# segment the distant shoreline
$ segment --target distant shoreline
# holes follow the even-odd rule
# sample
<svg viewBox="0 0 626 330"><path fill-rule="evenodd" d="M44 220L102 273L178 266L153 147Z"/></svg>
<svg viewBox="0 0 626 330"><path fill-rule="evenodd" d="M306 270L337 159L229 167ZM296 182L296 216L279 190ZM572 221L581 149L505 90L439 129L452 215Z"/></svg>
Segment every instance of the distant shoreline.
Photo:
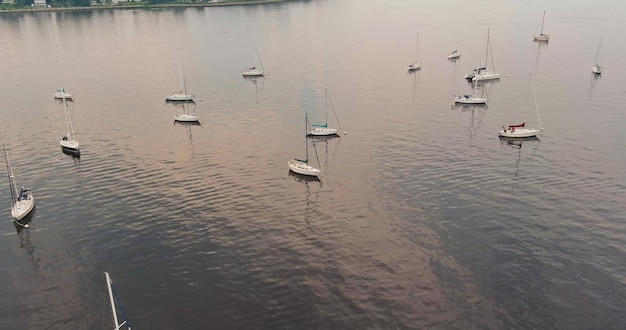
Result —
<svg viewBox="0 0 626 330"><path fill-rule="evenodd" d="M65 11L99 10L100 9L119 9L164 8L187 7L213 7L228 6L249 5L286 2L290 0L252 0L248 1L221 2L203 3L183 3L161 4L147 4L143 3L134 5L132 2L127 2L122 5L103 5L80 7L53 7L49 8L43 7L18 8L14 9L4 9L0 10L0 13L13 13L36 12Z"/></svg>

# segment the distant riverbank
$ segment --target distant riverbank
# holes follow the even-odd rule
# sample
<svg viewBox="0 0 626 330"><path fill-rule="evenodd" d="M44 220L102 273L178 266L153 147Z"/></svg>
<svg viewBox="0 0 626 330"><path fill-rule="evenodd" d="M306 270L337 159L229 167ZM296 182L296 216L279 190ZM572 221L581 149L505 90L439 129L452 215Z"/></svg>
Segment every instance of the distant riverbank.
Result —
<svg viewBox="0 0 626 330"><path fill-rule="evenodd" d="M139 3L129 2L107 5L100 5L81 7L29 7L10 9L1 9L0 13L27 12L61 11L89 10L108 9L127 9L150 8L160 8L183 7L202 7L225 6L248 5L286 2L291 0L249 0L247 1L243 0L241 1L218 2L202 3L180 3L158 4L151 4L143 2Z"/></svg>

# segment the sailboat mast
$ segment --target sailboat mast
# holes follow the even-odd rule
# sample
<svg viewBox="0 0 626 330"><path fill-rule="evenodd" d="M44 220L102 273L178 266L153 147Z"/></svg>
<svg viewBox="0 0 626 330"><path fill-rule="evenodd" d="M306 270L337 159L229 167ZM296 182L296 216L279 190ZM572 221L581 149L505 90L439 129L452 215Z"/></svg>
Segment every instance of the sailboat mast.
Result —
<svg viewBox="0 0 626 330"><path fill-rule="evenodd" d="M258 59L261 66L261 68L264 72L264 67L262 62L261 59L260 55L257 48L255 44L254 45L255 51Z"/></svg>
<svg viewBox="0 0 626 330"><path fill-rule="evenodd" d="M594 61L594 65L597 64L597 59L599 52L600 47L602 42L602 38L601 38L596 54Z"/></svg>
<svg viewBox="0 0 626 330"><path fill-rule="evenodd" d="M105 272L107 286L111 305L113 317L114 317L115 327L114 329L119 329L120 325L118 321L113 295L111 285L111 280L108 272Z"/></svg>
<svg viewBox="0 0 626 330"><path fill-rule="evenodd" d="M185 100L185 102L183 106L184 110L184 113L188 113L188 98L186 97ZM182 85L184 89L185 96L187 96L186 83L186 78L183 78L183 85Z"/></svg>
<svg viewBox="0 0 626 330"><path fill-rule="evenodd" d="M545 17L546 12L544 9L543 17L541 23L540 36L543 35L543 29Z"/></svg>
<svg viewBox="0 0 626 330"><path fill-rule="evenodd" d="M325 125L327 128L328 120L328 101L328 92L326 87L325 90Z"/></svg>
<svg viewBox="0 0 626 330"><path fill-rule="evenodd" d="M535 88L533 79L532 78L532 74L530 77L531 81L531 85L533 90L534 101L538 118L539 125L541 130L543 130L539 113L537 101Z"/></svg>
<svg viewBox="0 0 626 330"><path fill-rule="evenodd" d="M487 43L486 54L485 67L487 66L488 62L489 47L490 41L490 29L488 26L488 34Z"/></svg>
<svg viewBox="0 0 626 330"><path fill-rule="evenodd" d="M309 115L305 114L305 142L306 158L305 163L309 164L308 163L308 144L307 133L306 133L308 126L308 116Z"/></svg>
<svg viewBox="0 0 626 330"><path fill-rule="evenodd" d="M75 136L69 113L69 108L67 102L65 98L63 98L64 108L65 113L66 117L66 120L68 128L68 132L70 133L71 140L75 140Z"/></svg>
<svg viewBox="0 0 626 330"><path fill-rule="evenodd" d="M6 147L6 145L4 145L5 161L6 161L7 171L8 178L10 183L11 202L12 210L15 206L15 204L17 197L17 191L13 174L9 159L8 153Z"/></svg>
<svg viewBox="0 0 626 330"><path fill-rule="evenodd" d="M179 77L179 83L182 90L183 87L183 81L181 69L180 62L179 58L177 58L178 73ZM185 93L186 95L186 92Z"/></svg>

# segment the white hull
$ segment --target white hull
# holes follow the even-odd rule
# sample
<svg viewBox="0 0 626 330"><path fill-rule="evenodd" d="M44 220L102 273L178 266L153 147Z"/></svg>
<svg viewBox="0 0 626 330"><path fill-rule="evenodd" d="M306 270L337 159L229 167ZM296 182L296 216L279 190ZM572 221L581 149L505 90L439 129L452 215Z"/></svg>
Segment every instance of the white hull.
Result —
<svg viewBox="0 0 626 330"><path fill-rule="evenodd" d="M244 69L242 76L254 77L263 76L264 74L264 72L260 70L252 69Z"/></svg>
<svg viewBox="0 0 626 330"><path fill-rule="evenodd" d="M311 166L304 162L299 161L295 159L288 161L288 165L291 171L298 174L309 176L319 177L319 176L321 172L320 170Z"/></svg>
<svg viewBox="0 0 626 330"><path fill-rule="evenodd" d="M500 79L500 74L495 72L484 72L474 76L472 79L472 81L482 81L491 80Z"/></svg>
<svg viewBox="0 0 626 330"><path fill-rule="evenodd" d="M196 95L192 95L186 94L182 92L175 92L166 96L166 101L193 101L193 99L195 96Z"/></svg>
<svg viewBox="0 0 626 330"><path fill-rule="evenodd" d="M550 36L545 34L542 34L538 36L534 36L534 41L547 41L545 42L549 41Z"/></svg>
<svg viewBox="0 0 626 330"><path fill-rule="evenodd" d="M541 129L523 128L516 128L514 129L504 129L499 132L499 136L501 137L516 138L522 138L535 137L542 131Z"/></svg>
<svg viewBox="0 0 626 330"><path fill-rule="evenodd" d="M29 190L26 198L15 202L15 205L12 207L11 212L12 217L17 220L21 220L29 214L31 213L34 208L35 202L34 198Z"/></svg>
<svg viewBox="0 0 626 330"><path fill-rule="evenodd" d="M485 104L487 100L486 98L482 98L471 96L459 96L455 99L455 103L466 104Z"/></svg>
<svg viewBox="0 0 626 330"><path fill-rule="evenodd" d="M592 73L597 74L601 74L602 72L602 67L596 64L592 68Z"/></svg>
<svg viewBox="0 0 626 330"><path fill-rule="evenodd" d="M57 99L67 99L72 100L73 98L72 94L63 92L57 92L55 93L54 94L54 98Z"/></svg>
<svg viewBox="0 0 626 330"><path fill-rule="evenodd" d="M460 57L462 55L459 52L455 51L447 55L447 58L450 59L456 59Z"/></svg>
<svg viewBox="0 0 626 330"><path fill-rule="evenodd" d="M181 114L174 117L174 120L178 122L199 122L200 120L199 116L188 114Z"/></svg>
<svg viewBox="0 0 626 330"><path fill-rule="evenodd" d="M337 129L332 128L314 127L313 128L307 131L307 135L312 136L323 136L338 135L338 133Z"/></svg>
<svg viewBox="0 0 626 330"><path fill-rule="evenodd" d="M411 71L420 70L421 68L421 63L414 63L416 64L412 64L408 66L408 70Z"/></svg>
<svg viewBox="0 0 626 330"><path fill-rule="evenodd" d="M72 151L78 152L79 150L79 144L77 141L73 140L62 140L61 139L60 144L62 147L63 148Z"/></svg>

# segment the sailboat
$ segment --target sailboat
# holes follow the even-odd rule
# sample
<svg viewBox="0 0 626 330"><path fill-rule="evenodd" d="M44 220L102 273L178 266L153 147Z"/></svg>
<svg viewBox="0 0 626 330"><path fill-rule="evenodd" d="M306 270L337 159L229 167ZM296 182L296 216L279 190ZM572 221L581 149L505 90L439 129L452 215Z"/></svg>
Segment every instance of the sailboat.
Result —
<svg viewBox="0 0 626 330"><path fill-rule="evenodd" d="M487 48L486 53L485 67L484 70L478 70L474 76L472 77L472 81L476 80L479 81L484 81L489 80L500 79L500 74L495 71L495 66L494 64L492 51L490 43L490 29L488 28ZM486 67L488 62L489 56L491 52L491 60L493 71L487 71Z"/></svg>
<svg viewBox="0 0 626 330"><path fill-rule="evenodd" d="M540 128L538 129L525 127L525 122L515 125L508 125L508 127L503 126L501 131L499 133L499 137L516 138L525 138L536 137L538 133L542 132L543 129L541 123L534 84L531 77L531 85L532 85L534 101L539 124Z"/></svg>
<svg viewBox="0 0 626 330"><path fill-rule="evenodd" d="M417 33L416 50L416 62L408 65L408 71L413 71L421 69L421 60L420 62L418 58L419 56L419 32Z"/></svg>
<svg viewBox="0 0 626 330"><path fill-rule="evenodd" d="M179 114L174 117L174 122L178 122L199 123L200 119L200 117L194 114L190 114L189 112L189 108L188 106L189 100L186 100L183 105L183 113ZM184 81L184 90L186 94L186 81Z"/></svg>
<svg viewBox="0 0 626 330"><path fill-rule="evenodd" d="M108 272L104 272L106 280L107 287L110 300L113 318L115 327L114 330L119 330L122 326L126 325L127 330L131 330L131 326L119 301L119 298L116 291L112 281ZM120 325L117 314L117 309L115 303L116 299L118 301L119 307L122 315L124 319Z"/></svg>
<svg viewBox="0 0 626 330"><path fill-rule="evenodd" d="M65 99L73 100L73 95L69 93L68 94L62 86L59 90L58 88L54 94L54 98L56 99L60 99L67 100Z"/></svg>
<svg viewBox="0 0 626 330"><path fill-rule="evenodd" d="M288 161L288 165L291 171L298 174L315 177L319 178L321 172L319 169L309 165L308 162L308 140L305 136L306 159L303 160L299 159L293 159ZM307 115L305 115L305 134L307 129L309 124ZM316 155L317 158L317 152ZM318 161L319 164L319 158Z"/></svg>
<svg viewBox="0 0 626 330"><path fill-rule="evenodd" d="M80 152L79 145L78 141L75 140L75 136L72 123L70 118L70 114L68 105L66 100L63 99L64 110L67 124L67 128L68 132L64 135L60 142L61 147L64 152L74 155L80 156Z"/></svg>
<svg viewBox="0 0 626 330"><path fill-rule="evenodd" d="M246 68L244 68L243 73L242 75L245 76L249 77L262 76L264 75L264 68L258 50L254 44L255 53L256 53L261 69L260 67L260 69L255 66Z"/></svg>
<svg viewBox="0 0 626 330"><path fill-rule="evenodd" d="M474 94L472 95L464 94L456 97L455 102L455 103L468 104L485 104L488 99L486 98L478 97L477 94L477 82L475 79L474 84Z"/></svg>
<svg viewBox="0 0 626 330"><path fill-rule="evenodd" d="M312 136L325 136L338 135L338 130L335 128L328 128L328 105L329 99L333 110L338 123L338 121L335 110L331 99L330 101L330 96L327 89L325 89L325 124L311 124L311 127L307 129L307 135Z"/></svg>
<svg viewBox="0 0 626 330"><path fill-rule="evenodd" d="M181 61L177 60L178 67L179 81L181 90L179 91L172 92L172 93L166 96L166 101L193 101L194 95L187 94L187 92L183 87L183 76L181 70L180 62Z"/></svg>
<svg viewBox="0 0 626 330"><path fill-rule="evenodd" d="M538 36L536 33L539 27L539 25L535 31L534 37L534 41L549 41L550 36L546 34L543 33L544 22L545 18L546 11L544 10L543 16L540 23L540 33Z"/></svg>
<svg viewBox="0 0 626 330"><path fill-rule="evenodd" d="M458 53L458 48L459 32L457 27L457 41L455 50L448 54L447 56L448 60L451 60L460 58L461 55L459 51Z"/></svg>
<svg viewBox="0 0 626 330"><path fill-rule="evenodd" d="M597 61L598 56L600 48L602 41L602 39L601 39L598 47L596 55L594 61L594 65L592 68L592 72L595 74L599 75L602 73L603 69L603 67L598 64Z"/></svg>
<svg viewBox="0 0 626 330"><path fill-rule="evenodd" d="M6 162L8 179L9 179L11 198L11 215L15 220L16 223L28 229L29 224L22 224L20 221L30 214L33 210L35 205L35 200L31 190L22 186L18 192L7 150L6 145L4 145L5 160Z"/></svg>
<svg viewBox="0 0 626 330"><path fill-rule="evenodd" d="M66 99L73 100L73 95L67 92L66 92L63 86L63 80L58 62L57 60L57 67L59 72L60 80L60 84L61 86L59 90L58 88L54 94L54 98L57 99Z"/></svg>

